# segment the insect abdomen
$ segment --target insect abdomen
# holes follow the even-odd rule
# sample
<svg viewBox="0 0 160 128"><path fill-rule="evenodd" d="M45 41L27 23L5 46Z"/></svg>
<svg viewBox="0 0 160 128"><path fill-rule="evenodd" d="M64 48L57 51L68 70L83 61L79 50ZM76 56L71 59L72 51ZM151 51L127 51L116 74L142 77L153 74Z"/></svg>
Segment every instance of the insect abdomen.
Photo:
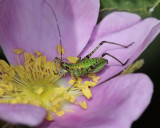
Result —
<svg viewBox="0 0 160 128"><path fill-rule="evenodd" d="M84 76L90 74L88 73L96 72L100 71L104 66L107 62L107 60L103 58L91 58L93 59L89 59L83 60L80 62L76 64L73 64L70 69L71 74L77 76Z"/></svg>

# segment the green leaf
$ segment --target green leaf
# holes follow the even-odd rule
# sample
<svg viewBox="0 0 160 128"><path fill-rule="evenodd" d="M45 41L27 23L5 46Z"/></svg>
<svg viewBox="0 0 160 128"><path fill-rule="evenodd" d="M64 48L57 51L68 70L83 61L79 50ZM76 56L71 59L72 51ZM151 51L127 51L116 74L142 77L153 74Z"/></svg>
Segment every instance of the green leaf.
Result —
<svg viewBox="0 0 160 128"><path fill-rule="evenodd" d="M158 6L155 7L153 13L152 12L152 17L154 17L160 19L160 4L159 2Z"/></svg>
<svg viewBox="0 0 160 128"><path fill-rule="evenodd" d="M109 13L115 11L124 11L131 12L139 14L142 18L145 18L151 16L151 15L153 11L152 11L160 2L160 0L100 0L101 6L100 15L99 20L100 20Z"/></svg>

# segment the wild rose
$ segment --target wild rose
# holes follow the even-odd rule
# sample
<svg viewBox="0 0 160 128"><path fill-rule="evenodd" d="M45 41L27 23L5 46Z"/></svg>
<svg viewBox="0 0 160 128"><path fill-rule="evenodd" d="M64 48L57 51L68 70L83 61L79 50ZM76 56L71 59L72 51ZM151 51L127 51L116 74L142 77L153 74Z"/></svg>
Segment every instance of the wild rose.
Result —
<svg viewBox="0 0 160 128"><path fill-rule="evenodd" d="M142 20L138 15L125 12L115 12L108 15L97 25L96 24L98 16L99 6L99 0L83 2L78 0L58 1L52 0L48 0L49 6L42 0L5 0L1 1L0 20L0 40L1 46L9 62L13 66L9 66L1 60L1 81L0 86L7 87L12 90L14 86L13 82L16 82L16 85L23 90L24 83L21 80L19 86L16 81L9 79L3 75L4 71L8 78L15 78L19 81L21 78L21 73L25 70L17 70L23 66L17 65L17 64L27 64L27 56L24 61L24 56L19 54L18 48L23 49L25 53L32 53L32 56L36 52L38 57L41 53L46 56L48 61L52 62L57 55L57 46L59 43L59 36L56 21L52 11L54 9L58 21L63 47L66 53L62 57L66 58L69 56L78 56L82 58L88 54L102 41L108 41L115 42L120 44L127 45L133 42L135 43L128 48L121 48L113 45L105 44L94 53L92 57L99 57L104 53L109 53L123 62L129 59L128 63L123 67L112 58L105 56L109 63L101 72L96 74L100 77L99 83L109 78L122 71L137 58L144 49L150 44L160 31L160 21L154 18L149 18ZM46 121L46 114L50 108L45 104L45 102L39 103L43 99L40 99L32 104L23 104L29 102L22 100L21 96L14 101L9 101L16 104L5 103L9 100L5 97L3 89L1 95L0 114L0 118L14 124L24 124L26 125L52 128L55 127L73 127L77 128L82 127L95 127L101 128L105 127L110 128L129 128L134 120L138 118L150 102L153 89L152 83L146 75L142 74L128 74L130 75L118 76L98 86L91 88L92 97L88 100L85 96L77 96L75 105L67 101L66 104L62 104L62 108L70 111L64 111L64 115L60 116L53 112L54 119L51 121ZM61 78L58 82L58 85L65 85L66 89L68 86L68 80L69 76ZM31 83L27 87L33 86L34 88L35 84L40 84L45 81L34 81L34 79L30 79L31 81L23 81ZM45 93L47 96L48 92L43 88L37 88L37 94ZM83 109L80 105L76 105L81 101L87 103L87 109ZM32 94L36 90L32 89L26 94ZM31 97L31 95L26 95L25 99ZM34 72L36 68L30 72L30 73ZM27 74L23 74L22 76L27 76ZM52 91L52 85L49 89ZM11 96L16 95L11 93ZM18 54L16 55L13 51L14 51ZM18 102L19 99L22 103ZM33 106L37 104L39 106ZM54 89L53 96L55 91Z"/></svg>

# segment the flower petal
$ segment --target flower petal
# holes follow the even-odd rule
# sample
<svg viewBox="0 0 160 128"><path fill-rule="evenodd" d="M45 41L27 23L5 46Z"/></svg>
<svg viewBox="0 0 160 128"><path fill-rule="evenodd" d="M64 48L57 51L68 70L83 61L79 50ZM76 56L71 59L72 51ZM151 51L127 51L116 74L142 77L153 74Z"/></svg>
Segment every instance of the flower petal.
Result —
<svg viewBox="0 0 160 128"><path fill-rule="evenodd" d="M45 109L38 107L30 105L18 104L13 105L5 104L0 104L0 118L8 122L15 124L22 124L31 126L35 126L39 124L44 120L46 113Z"/></svg>
<svg viewBox="0 0 160 128"><path fill-rule="evenodd" d="M62 40L62 44L66 51L65 56L75 56L80 53L87 43L90 37L97 20L99 7L99 0L90 1L70 0L64 1L66 0L26 0L5 0L1 2L0 25L0 35L1 45L10 63L15 64L16 57L13 53L13 49L17 48L21 48L28 52L33 52L37 50L44 53L49 59L53 60L56 55L57 57L57 46L60 42L59 38L58 29L54 15L52 9L54 9L58 22L60 30ZM47 5L45 1L47 1Z"/></svg>
<svg viewBox="0 0 160 128"><path fill-rule="evenodd" d="M56 126L59 128L63 128L70 127L79 128L83 127L88 128L92 127L93 128L125 128L129 128L132 122L136 120L141 115L144 110L148 105L151 99L153 88L152 82L150 80L147 75L141 74L128 74L130 75L120 76L115 78L103 84L92 89L93 98L89 101L83 97L80 98L79 101L86 101L88 105L88 109L84 110L77 106L74 108L75 112L71 112L66 114L62 117L58 118L55 118L55 121L47 128L54 128L52 127Z"/></svg>
<svg viewBox="0 0 160 128"><path fill-rule="evenodd" d="M103 46L98 49L93 55L92 57L99 57L104 53L108 53L120 60L120 61L124 63L129 59L130 59L128 63L124 66L123 66L114 59L108 56L103 57L106 58L108 61L108 63L102 71L102 72L97 75L101 76L100 82L104 81L104 80L109 78L113 76L121 71L134 61L143 51L154 39L160 32L160 21L156 19L152 18L148 18L136 24L118 32L113 33L102 37L95 40L91 40L90 42L82 53L83 53L81 56L82 58L91 52L100 42L104 41L108 41L115 42L120 44L127 45L132 44L130 43L135 42L134 44L127 48L123 48L115 45L109 44L103 44Z"/></svg>
<svg viewBox="0 0 160 128"><path fill-rule="evenodd" d="M123 12L114 12L108 15L96 26L92 35L92 38L90 39L94 40L102 37L107 35L108 34L109 34L120 31L131 26L132 26L137 23L141 21L141 17L138 15L133 13Z"/></svg>

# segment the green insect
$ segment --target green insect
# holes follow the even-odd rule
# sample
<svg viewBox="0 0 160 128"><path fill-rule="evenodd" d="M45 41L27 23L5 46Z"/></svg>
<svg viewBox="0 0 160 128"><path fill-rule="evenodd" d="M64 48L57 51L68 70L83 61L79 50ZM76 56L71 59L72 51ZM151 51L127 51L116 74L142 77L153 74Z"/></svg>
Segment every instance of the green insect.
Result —
<svg viewBox="0 0 160 128"><path fill-rule="evenodd" d="M104 42L102 42L89 54L85 57L83 59L79 58L75 64L70 63L66 62L63 62L61 58L60 60L57 56L55 59L56 64L57 63L61 63L60 64L63 74L64 72L66 73L70 72L71 75L77 82L78 78L76 77L83 76L88 76L89 80L90 78L90 74L92 73L96 73L100 71L104 68L107 63L108 65L108 60L104 58L103 57L107 55L111 57L121 64L123 66L127 63L129 59L124 63L120 61L120 60L113 56L108 53L103 53L101 57L94 58L90 58L94 52L96 52L97 49L105 43L114 44L114 45L118 45L124 48L127 48L133 44L133 43L130 44L126 46L112 42L102 41ZM67 90L69 91L75 84L75 83Z"/></svg>
<svg viewBox="0 0 160 128"><path fill-rule="evenodd" d="M63 62L62 57L62 48L61 51L61 58L56 57L55 60L56 65L57 69L57 73L54 73L58 75L59 74L64 75L69 72L73 78L77 81L79 76L88 76L89 80L90 78L90 74L92 73L96 73L100 71L104 68L107 63L108 65L108 60L104 58L103 57L107 55L111 57L121 64L122 66L126 64L128 64L127 63L129 59L124 63L120 61L120 60L113 56L108 53L103 53L101 57L93 58L89 58L91 57L93 53L95 53L97 49L105 43L116 45L120 46L124 48L127 48L133 44L133 43L130 44L126 46L121 44L115 43L114 42L102 41L92 52L82 59L80 57L75 64L66 62ZM56 15L52 7L46 2L46 3L51 9L54 15L57 25L60 41L60 45L62 46L61 36L60 31L60 29ZM74 86L76 82L67 90L68 91ZM57 64L59 63L61 68L58 68Z"/></svg>

